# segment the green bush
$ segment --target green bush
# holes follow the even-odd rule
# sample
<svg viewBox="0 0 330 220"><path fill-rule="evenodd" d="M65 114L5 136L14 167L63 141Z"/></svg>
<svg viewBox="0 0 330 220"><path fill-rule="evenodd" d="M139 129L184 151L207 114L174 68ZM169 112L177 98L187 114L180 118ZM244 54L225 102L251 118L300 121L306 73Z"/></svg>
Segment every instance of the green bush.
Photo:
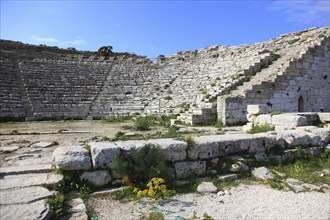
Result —
<svg viewBox="0 0 330 220"><path fill-rule="evenodd" d="M127 153L122 155L118 154L114 165L113 170L124 176L128 176L134 184L144 184L154 177L160 177L168 181L170 179L168 174L168 170L161 150L159 147L149 144L137 150L133 153Z"/></svg>
<svg viewBox="0 0 330 220"><path fill-rule="evenodd" d="M143 117L139 117L137 118L136 118L134 126L135 130L139 131L143 131L150 130L150 123L148 119L149 118Z"/></svg>

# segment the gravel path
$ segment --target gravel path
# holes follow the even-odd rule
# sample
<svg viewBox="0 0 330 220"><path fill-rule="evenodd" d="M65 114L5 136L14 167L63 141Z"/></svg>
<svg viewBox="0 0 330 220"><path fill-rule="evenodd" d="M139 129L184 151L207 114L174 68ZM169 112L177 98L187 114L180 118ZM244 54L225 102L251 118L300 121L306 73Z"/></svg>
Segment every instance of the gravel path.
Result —
<svg viewBox="0 0 330 220"><path fill-rule="evenodd" d="M310 192L298 193L281 191L275 190L263 185L251 185L249 186L241 185L228 191L232 194L221 196L214 194L207 194L203 195L191 193L178 195L160 205L156 206L154 202L146 201L137 201L126 203L122 203L119 201L109 199L93 198L88 203L92 205L99 220L133 220L138 219L141 215L150 213L154 208L157 211L162 211L166 220L181 219L177 217L180 216L186 218L192 217L194 210L200 218L205 212L216 220L225 219L272 219L270 220L279 219L297 220L308 219L312 220L321 219L330 220L330 193Z"/></svg>

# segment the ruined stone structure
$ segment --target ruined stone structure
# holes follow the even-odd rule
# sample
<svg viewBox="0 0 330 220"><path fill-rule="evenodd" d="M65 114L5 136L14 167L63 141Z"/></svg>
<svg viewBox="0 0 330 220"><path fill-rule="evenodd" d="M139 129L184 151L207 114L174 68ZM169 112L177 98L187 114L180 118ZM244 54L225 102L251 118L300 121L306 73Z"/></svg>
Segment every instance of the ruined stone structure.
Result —
<svg viewBox="0 0 330 220"><path fill-rule="evenodd" d="M297 112L330 112L330 49L330 27L320 29L316 28L289 34L261 43L250 45L230 46L214 46L198 50L182 52L167 57L159 56L156 64L145 57L127 53L114 53L107 57L100 56L95 53L60 49L52 47L27 45L23 43L0 40L0 119L12 120L17 119L35 120L46 119L65 119L74 118L83 119L87 117L98 118L121 115L177 114L179 119L194 124L215 120L217 116L225 123L234 123L246 120L247 105L256 104L268 106L268 111Z"/></svg>

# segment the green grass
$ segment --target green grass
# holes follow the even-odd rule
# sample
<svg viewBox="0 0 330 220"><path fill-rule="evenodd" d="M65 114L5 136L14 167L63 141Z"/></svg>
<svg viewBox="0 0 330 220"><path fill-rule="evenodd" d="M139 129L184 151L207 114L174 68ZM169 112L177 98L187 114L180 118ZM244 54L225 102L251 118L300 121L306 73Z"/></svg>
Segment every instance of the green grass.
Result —
<svg viewBox="0 0 330 220"><path fill-rule="evenodd" d="M247 133L252 134L258 133L262 133L270 131L274 131L275 130L273 126L267 124L261 125L257 125L253 124L252 126L252 130L251 128Z"/></svg>

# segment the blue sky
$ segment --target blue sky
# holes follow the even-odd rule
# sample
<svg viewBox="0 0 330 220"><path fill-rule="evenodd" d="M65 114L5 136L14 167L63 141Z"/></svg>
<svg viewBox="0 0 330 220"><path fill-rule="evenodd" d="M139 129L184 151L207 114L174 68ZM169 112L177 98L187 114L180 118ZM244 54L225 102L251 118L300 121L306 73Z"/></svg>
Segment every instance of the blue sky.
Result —
<svg viewBox="0 0 330 220"><path fill-rule="evenodd" d="M191 50L202 48L212 45L237 45L265 41L285 33L302 30L317 26L322 27L328 26L330 22L330 0L269 0L249 1L245 0L217 1L101 1L31 1L1 0L1 39L15 40L33 44L44 44L63 48L72 47L81 50L95 50L104 45L112 45L115 52L130 52L154 58L161 54L167 55L174 54L178 51Z"/></svg>

